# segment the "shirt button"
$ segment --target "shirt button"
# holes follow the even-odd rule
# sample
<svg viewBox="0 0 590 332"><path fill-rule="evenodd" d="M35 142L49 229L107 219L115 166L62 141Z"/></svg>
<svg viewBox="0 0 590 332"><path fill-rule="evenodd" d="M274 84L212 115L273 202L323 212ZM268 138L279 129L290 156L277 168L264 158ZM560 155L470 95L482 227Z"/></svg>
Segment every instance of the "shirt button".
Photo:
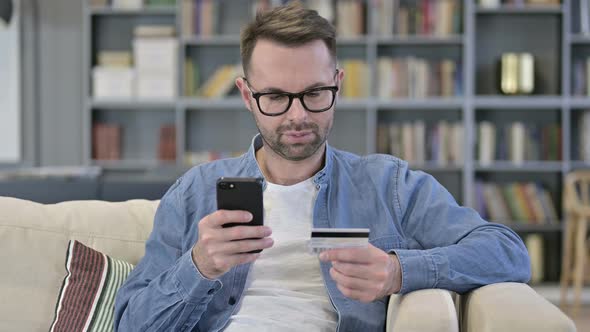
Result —
<svg viewBox="0 0 590 332"><path fill-rule="evenodd" d="M213 289L208 290L207 294L211 295L212 294L216 291L212 288Z"/></svg>
<svg viewBox="0 0 590 332"><path fill-rule="evenodd" d="M237 302L236 301L234 297L230 297L229 302L228 300L229 305L233 305Z"/></svg>

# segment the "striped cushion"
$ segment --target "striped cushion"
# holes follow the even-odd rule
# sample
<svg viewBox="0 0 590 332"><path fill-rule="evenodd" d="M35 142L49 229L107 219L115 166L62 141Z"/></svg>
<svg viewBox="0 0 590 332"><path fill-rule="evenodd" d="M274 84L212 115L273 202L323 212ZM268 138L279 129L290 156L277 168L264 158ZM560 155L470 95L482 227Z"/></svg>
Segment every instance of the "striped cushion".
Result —
<svg viewBox="0 0 590 332"><path fill-rule="evenodd" d="M115 294L133 268L132 264L112 258L88 247L74 240L69 243L66 260L66 266L67 274L64 279L57 302L54 321L49 331L65 331L69 332L86 331L113 331L113 319Z"/></svg>

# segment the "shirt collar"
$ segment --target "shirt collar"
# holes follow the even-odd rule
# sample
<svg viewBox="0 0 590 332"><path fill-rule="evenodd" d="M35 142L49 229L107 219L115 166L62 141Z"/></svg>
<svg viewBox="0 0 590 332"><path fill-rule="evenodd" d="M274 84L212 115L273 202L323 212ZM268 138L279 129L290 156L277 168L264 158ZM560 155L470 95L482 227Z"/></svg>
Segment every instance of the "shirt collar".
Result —
<svg viewBox="0 0 590 332"><path fill-rule="evenodd" d="M251 174L257 177L264 178L263 174L257 162L255 152L263 146L262 136L258 134L253 137L249 150L243 157L243 164L248 174ZM315 184L323 184L327 182L332 169L334 154L332 147L328 144L326 144L326 150L324 167L313 176L313 180ZM264 187L266 187L266 179L264 182Z"/></svg>

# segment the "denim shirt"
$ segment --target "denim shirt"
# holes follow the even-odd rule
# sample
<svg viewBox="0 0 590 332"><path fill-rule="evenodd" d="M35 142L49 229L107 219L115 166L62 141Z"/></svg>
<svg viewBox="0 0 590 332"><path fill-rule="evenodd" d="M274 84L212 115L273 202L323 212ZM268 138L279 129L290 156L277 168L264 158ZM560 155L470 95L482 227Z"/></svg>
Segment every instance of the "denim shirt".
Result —
<svg viewBox="0 0 590 332"><path fill-rule="evenodd" d="M529 257L520 237L505 226L484 221L474 210L459 206L445 188L431 176L422 172L409 170L407 163L392 156L382 155L358 156L326 146L324 167L312 177L318 191L313 214L313 227L335 227L370 228L370 243L386 252L397 255L401 265L402 279L401 294L425 288L442 288L461 293L486 284L509 281L526 282L530 277ZM115 331L218 331L224 328L242 297L250 264L236 266L216 280L210 280L201 275L192 260L191 250L198 238L198 221L216 210L216 180L220 177L263 177L255 158L255 151L263 145L260 136L256 136L248 152L241 157L222 160L194 167L175 182L162 199L156 213L153 230L147 242L145 255L132 272L117 294L115 310ZM369 303L364 303L344 297L329 274L330 263L321 262L320 267L328 294L338 314L338 331L384 331L388 297Z"/></svg>

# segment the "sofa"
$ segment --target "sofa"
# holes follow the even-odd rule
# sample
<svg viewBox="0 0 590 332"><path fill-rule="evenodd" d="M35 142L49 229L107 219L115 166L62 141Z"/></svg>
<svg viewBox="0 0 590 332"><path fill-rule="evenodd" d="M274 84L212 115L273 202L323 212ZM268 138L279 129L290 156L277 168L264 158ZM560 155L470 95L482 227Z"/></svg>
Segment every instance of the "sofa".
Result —
<svg viewBox="0 0 590 332"><path fill-rule="evenodd" d="M158 201L137 200L115 203L100 201L73 201L46 205L8 197L0 197L0 264L2 271L0 278L0 331L48 331L55 314L56 301L66 273L64 264L66 249L70 240L75 239L94 249L112 257L136 264L144 253L144 243L150 233ZM420 290L401 296L391 296L388 311L387 331L552 331L576 331L573 322L556 307L540 296L526 284L504 283L482 287L462 296L444 290Z"/></svg>

